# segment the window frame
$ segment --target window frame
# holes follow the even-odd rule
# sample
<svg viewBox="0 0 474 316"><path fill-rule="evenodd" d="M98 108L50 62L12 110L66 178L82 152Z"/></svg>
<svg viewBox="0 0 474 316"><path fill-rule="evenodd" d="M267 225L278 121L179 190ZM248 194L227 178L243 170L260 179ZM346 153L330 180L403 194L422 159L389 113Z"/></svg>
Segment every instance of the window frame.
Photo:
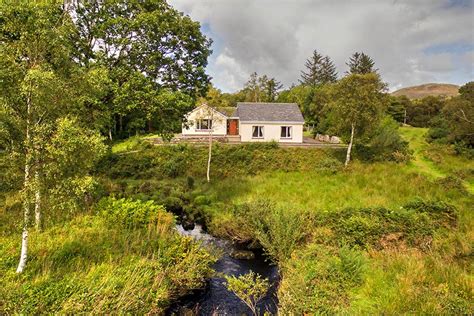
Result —
<svg viewBox="0 0 474 316"><path fill-rule="evenodd" d="M252 139L264 139L264 126L260 125L254 125L256 126L252 126ZM261 136L254 136L254 129L257 129L257 135L261 134L259 135Z"/></svg>
<svg viewBox="0 0 474 316"><path fill-rule="evenodd" d="M197 119L196 122L196 131L208 131L212 130L213 126L213 120L211 119ZM202 123L203 121L207 121L207 126L206 128L202 128Z"/></svg>
<svg viewBox="0 0 474 316"><path fill-rule="evenodd" d="M280 138L283 139L292 139L292 126L281 126L280 133ZM286 128L286 132L285 134L289 136L282 136L284 128L285 130Z"/></svg>

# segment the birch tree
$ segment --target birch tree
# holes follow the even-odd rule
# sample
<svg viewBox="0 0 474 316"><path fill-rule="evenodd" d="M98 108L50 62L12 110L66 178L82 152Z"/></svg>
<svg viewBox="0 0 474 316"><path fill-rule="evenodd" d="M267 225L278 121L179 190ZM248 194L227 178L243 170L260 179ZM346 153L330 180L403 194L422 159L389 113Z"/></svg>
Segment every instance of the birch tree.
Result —
<svg viewBox="0 0 474 316"><path fill-rule="evenodd" d="M44 175L48 165L44 159L47 155L47 148L57 132L60 119L71 114L80 114L80 107L90 89L86 83L96 82L92 75L76 67L70 52L69 35L74 32L70 18L62 9L61 3L43 2L41 3L0 4L0 10L2 17L0 21L0 101L1 111L9 121L10 132L4 135L16 135L10 141L7 149L14 159L23 159L24 176L22 189L23 207L23 221L21 253L17 273L23 272L26 264L28 253L28 240L34 207L35 228L40 228L43 215L44 190L47 183ZM59 183L64 179L52 178L55 183ZM71 194L67 191L66 196Z"/></svg>
<svg viewBox="0 0 474 316"><path fill-rule="evenodd" d="M206 176L207 182L210 182L210 174L212 155L213 138L214 134L215 126L224 122L224 120L221 116L216 113L215 109L211 107L206 104L202 104L196 115L196 122L194 122L197 129L208 132L208 152L207 167Z"/></svg>
<svg viewBox="0 0 474 316"><path fill-rule="evenodd" d="M368 135L378 126L384 111L388 104L388 98L384 93L386 86L375 73L361 75L357 74L349 75L341 79L334 87L332 94L332 101L328 104L327 111L334 129L347 139L349 144L346 152L345 167L350 163L352 149L356 138Z"/></svg>

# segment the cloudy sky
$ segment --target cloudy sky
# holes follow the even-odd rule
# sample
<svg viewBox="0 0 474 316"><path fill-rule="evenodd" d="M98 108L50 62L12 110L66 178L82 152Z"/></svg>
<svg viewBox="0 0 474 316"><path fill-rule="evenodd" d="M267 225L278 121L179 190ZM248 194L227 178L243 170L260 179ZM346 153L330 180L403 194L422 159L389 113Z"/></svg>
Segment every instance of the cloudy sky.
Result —
<svg viewBox="0 0 474 316"><path fill-rule="evenodd" d="M340 77L347 69L345 62L354 51L364 51L374 59L384 80L389 84L391 90L407 86L431 82L462 84L474 79L474 0L168 0L173 6L201 23L203 32L213 40L213 53L209 60L208 73L213 77L212 81L215 86L226 92L231 92L241 89L253 71L275 77L287 87L298 80L305 61L316 48L322 55L329 55L336 64Z"/></svg>

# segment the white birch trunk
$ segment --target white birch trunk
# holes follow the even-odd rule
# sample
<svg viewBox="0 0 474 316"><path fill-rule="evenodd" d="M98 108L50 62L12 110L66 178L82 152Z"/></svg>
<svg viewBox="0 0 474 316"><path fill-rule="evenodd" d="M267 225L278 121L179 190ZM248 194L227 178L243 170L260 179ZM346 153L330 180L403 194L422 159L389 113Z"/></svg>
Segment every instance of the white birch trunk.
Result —
<svg viewBox="0 0 474 316"><path fill-rule="evenodd" d="M30 101L28 98L27 103L26 140L26 146L25 169L24 188L25 192L24 201L24 221L22 235L22 241L20 259L16 272L18 273L22 273L26 265L28 249L28 225L30 213L30 203L29 199L30 183L31 152L30 153L31 147L30 122L30 116L31 108Z"/></svg>
<svg viewBox="0 0 474 316"><path fill-rule="evenodd" d="M29 210L30 206L28 202L24 202L24 220L25 222L23 228L22 235L22 239L21 250L20 259L16 272L18 273L22 273L26 265L28 248L28 224L27 224L29 216Z"/></svg>
<svg viewBox="0 0 474 316"><path fill-rule="evenodd" d="M41 189L40 174L38 170L36 170L35 173L35 228L38 230L42 229L41 228L41 208L42 204L41 197ZM39 166L36 167L39 168Z"/></svg>
<svg viewBox="0 0 474 316"><path fill-rule="evenodd" d="M209 146L208 155L207 172L207 182L210 182L210 169L212 154L212 130L210 130L209 135Z"/></svg>
<svg viewBox="0 0 474 316"><path fill-rule="evenodd" d="M351 125L351 133L350 142L347 150L346 157L345 166L347 166L350 160L351 156L351 152L353 144L353 140L355 131L355 126L353 122Z"/></svg>

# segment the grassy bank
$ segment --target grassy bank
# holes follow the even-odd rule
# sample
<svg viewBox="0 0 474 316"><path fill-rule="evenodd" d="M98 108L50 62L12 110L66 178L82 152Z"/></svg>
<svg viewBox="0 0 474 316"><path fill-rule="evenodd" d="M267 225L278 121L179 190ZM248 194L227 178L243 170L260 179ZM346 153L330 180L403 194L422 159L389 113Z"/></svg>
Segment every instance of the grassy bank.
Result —
<svg viewBox="0 0 474 316"><path fill-rule="evenodd" d="M14 273L18 262L20 235L19 229L4 230L0 236L0 274L2 278L2 286L0 290L0 312L7 314L82 313L86 312L97 314L122 312L138 314L151 313L161 314L171 301L193 289L203 286L205 277L211 273L210 267L215 258L190 239L179 236L174 230L174 218L161 207L151 203L107 200L97 206L92 213L76 216L73 220L49 227L41 232L31 232L28 265L26 271L20 275ZM5 214L1 214L2 221L6 220Z"/></svg>
<svg viewBox="0 0 474 316"><path fill-rule="evenodd" d="M427 128L404 127L400 130L404 138L409 141L410 147L414 153L412 161L409 165L413 171L424 175L428 177L432 180L439 180L443 178L449 177L457 179L471 194L474 194L474 161L466 157L455 154L454 149L450 146L435 143L429 144L426 140Z"/></svg>

